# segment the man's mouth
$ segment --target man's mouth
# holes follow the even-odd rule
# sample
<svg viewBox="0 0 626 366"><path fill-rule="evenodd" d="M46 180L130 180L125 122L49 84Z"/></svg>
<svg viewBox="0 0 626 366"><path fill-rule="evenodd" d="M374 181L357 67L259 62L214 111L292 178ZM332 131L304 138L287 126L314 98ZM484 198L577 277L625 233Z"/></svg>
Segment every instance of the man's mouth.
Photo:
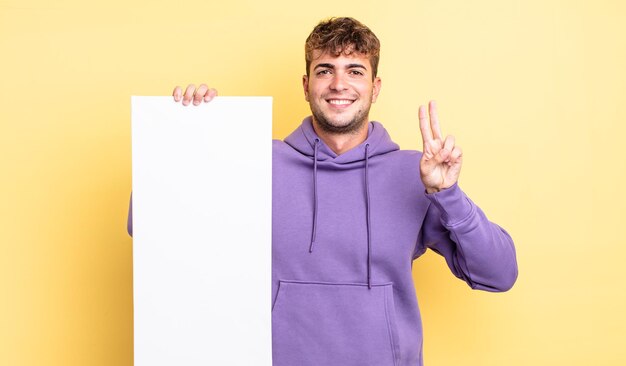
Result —
<svg viewBox="0 0 626 366"><path fill-rule="evenodd" d="M351 99L336 99L332 98L334 99L326 99L327 102L332 105L337 106L347 106L353 103L355 101Z"/></svg>

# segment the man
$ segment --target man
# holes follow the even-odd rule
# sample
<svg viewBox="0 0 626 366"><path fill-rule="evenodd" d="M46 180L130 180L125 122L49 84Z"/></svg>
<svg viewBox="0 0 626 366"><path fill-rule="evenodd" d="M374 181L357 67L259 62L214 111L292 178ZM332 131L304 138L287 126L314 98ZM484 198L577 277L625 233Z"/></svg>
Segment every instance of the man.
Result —
<svg viewBox="0 0 626 366"><path fill-rule="evenodd" d="M424 144L423 152L400 150L379 122L368 121L369 109L380 93L381 80L377 75L379 40L367 27L352 18L333 18L317 25L306 41L306 73L303 77L303 90L312 112L285 141L274 140L273 149L272 310L273 360L275 366L387 366L422 365L422 329L411 270L413 261L429 248L444 256L453 274L474 288L489 291L507 291L518 278L514 244L506 231L488 220L482 211L462 192L457 183L462 163L462 153L452 136L443 137L440 129L435 102L419 109L420 128ZM192 85L184 92L177 86L173 94L175 101L198 104L209 101L218 93L203 84L197 90ZM129 213L129 233L132 224Z"/></svg>

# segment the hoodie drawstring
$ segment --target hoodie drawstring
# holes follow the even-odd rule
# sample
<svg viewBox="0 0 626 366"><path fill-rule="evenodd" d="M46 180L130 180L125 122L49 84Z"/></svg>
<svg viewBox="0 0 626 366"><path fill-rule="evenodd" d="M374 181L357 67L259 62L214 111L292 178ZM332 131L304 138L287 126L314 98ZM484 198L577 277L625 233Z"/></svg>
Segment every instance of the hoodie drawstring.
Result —
<svg viewBox="0 0 626 366"><path fill-rule="evenodd" d="M369 182L368 179L368 151L369 143L365 145L365 175L366 197L366 206L367 228L367 240L368 248L367 255L368 253L367 262L367 272L368 288L371 289L371 230L370 207Z"/></svg>
<svg viewBox="0 0 626 366"><path fill-rule="evenodd" d="M367 253L367 277L368 289L372 288L371 273L371 226L370 205L369 182L368 165L369 167L369 158L368 154L369 142L365 146L365 172L366 204L367 246L368 244ZM311 240L309 250L310 254L312 252L316 237L316 232L318 208L317 185L317 158L320 139L316 137L314 147L313 181L314 195L313 224Z"/></svg>
<svg viewBox="0 0 626 366"><path fill-rule="evenodd" d="M309 252L312 252L316 237L317 215L317 206L318 202L317 195L317 161L318 147L320 140L319 138L316 138L314 148L314 169L313 173L314 177L313 181L314 191L314 206L313 221L313 225L311 241L310 245Z"/></svg>

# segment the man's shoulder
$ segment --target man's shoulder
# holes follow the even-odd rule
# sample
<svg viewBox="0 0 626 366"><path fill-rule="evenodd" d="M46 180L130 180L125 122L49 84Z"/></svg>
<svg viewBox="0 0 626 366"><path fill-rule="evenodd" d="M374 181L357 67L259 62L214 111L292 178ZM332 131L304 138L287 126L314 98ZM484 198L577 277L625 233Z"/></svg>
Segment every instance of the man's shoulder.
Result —
<svg viewBox="0 0 626 366"><path fill-rule="evenodd" d="M279 139L273 139L272 142L272 148L274 153L281 152L289 151L294 149L284 141Z"/></svg>
<svg viewBox="0 0 626 366"><path fill-rule="evenodd" d="M381 155L382 158L391 159L403 161L411 161L420 160L423 153L421 151L415 150L397 149L399 150L392 151Z"/></svg>
<svg viewBox="0 0 626 366"><path fill-rule="evenodd" d="M293 147L284 141L279 139L272 139L272 153L275 161L277 160L281 161L284 159L294 159L303 158L304 156Z"/></svg>
<svg viewBox="0 0 626 366"><path fill-rule="evenodd" d="M283 145L287 145L283 140L277 139L273 139L272 141L273 147L274 149L278 148Z"/></svg>

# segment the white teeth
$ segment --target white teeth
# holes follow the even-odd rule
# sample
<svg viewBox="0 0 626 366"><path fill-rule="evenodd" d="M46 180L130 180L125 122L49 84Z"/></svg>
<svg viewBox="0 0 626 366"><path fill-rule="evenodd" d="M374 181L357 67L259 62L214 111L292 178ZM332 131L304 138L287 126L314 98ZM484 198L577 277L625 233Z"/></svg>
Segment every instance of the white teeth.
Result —
<svg viewBox="0 0 626 366"><path fill-rule="evenodd" d="M331 104L338 105L344 105L352 103L352 101L350 100L344 100L333 99L329 100L330 105Z"/></svg>

